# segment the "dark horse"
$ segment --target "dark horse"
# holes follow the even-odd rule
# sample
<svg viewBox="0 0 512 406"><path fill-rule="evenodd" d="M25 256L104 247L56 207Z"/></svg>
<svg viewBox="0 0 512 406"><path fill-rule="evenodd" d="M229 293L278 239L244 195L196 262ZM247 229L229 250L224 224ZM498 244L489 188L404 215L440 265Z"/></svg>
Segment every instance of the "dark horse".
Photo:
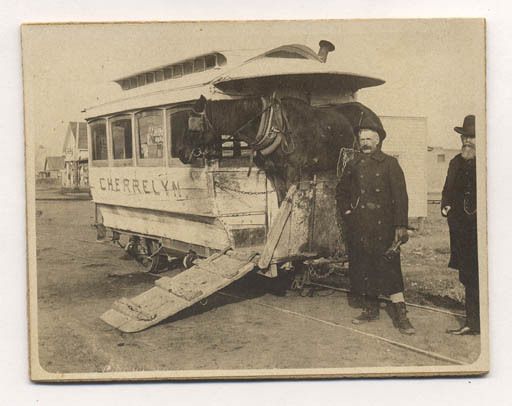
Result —
<svg viewBox="0 0 512 406"><path fill-rule="evenodd" d="M254 162L257 167L264 169L269 179L273 184L280 204L292 183L310 179L314 173L326 171L336 171L342 148L356 148L357 140L355 130L362 105L358 103L348 103L344 109L338 106L318 108L312 107L304 101L296 98L269 99L265 100L256 97L237 100L207 101L202 95L194 107L194 111L203 121L202 130L189 132L185 138L180 153L181 160L187 164L195 153L202 151L204 155L218 151L221 141L221 135L229 135L238 140L245 141L254 152ZM263 143L260 122L272 105L275 119L268 127L273 133L268 137L275 142Z"/></svg>

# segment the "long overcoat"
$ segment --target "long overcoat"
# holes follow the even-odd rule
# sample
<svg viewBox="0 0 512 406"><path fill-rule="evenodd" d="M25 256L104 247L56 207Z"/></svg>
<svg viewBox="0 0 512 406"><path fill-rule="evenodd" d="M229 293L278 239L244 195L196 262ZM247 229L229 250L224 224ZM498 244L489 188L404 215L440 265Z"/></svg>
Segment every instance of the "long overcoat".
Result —
<svg viewBox="0 0 512 406"><path fill-rule="evenodd" d="M337 188L337 204L344 223L346 244L348 250L350 283L352 292L374 296L381 294L389 295L403 291L403 281L399 254L389 261L383 255L393 243L396 227L408 227L408 198L404 174L397 159L378 150L370 155L360 154L347 164Z"/></svg>
<svg viewBox="0 0 512 406"><path fill-rule="evenodd" d="M459 153L450 162L442 194L441 208L450 206L451 208L447 215L450 234L450 256L449 267L459 271L459 279L465 286L478 287L478 262L476 197L476 159L466 160Z"/></svg>

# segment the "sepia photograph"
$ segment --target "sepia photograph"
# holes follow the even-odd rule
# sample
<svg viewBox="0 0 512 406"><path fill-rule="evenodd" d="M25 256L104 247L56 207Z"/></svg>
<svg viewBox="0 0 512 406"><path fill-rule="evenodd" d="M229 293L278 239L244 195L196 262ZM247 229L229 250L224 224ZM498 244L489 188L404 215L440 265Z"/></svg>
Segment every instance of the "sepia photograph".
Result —
<svg viewBox="0 0 512 406"><path fill-rule="evenodd" d="M30 377L33 381L201 380L483 375L489 371L487 236L486 31L485 19L349 19L333 20L130 22L24 24L21 28L25 133Z"/></svg>

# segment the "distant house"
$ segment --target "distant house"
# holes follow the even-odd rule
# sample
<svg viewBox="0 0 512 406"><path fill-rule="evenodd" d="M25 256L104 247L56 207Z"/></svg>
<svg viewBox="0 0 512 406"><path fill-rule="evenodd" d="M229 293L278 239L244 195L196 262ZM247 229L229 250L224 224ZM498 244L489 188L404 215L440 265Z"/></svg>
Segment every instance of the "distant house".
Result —
<svg viewBox="0 0 512 406"><path fill-rule="evenodd" d="M409 217L421 219L427 217L427 167L426 163L427 159L426 153L427 149L427 134L428 130L426 117L384 116L379 116L387 133L387 137L383 144L383 150L384 152L397 158L404 172L409 198Z"/></svg>
<svg viewBox="0 0 512 406"><path fill-rule="evenodd" d="M63 153L65 157L65 166L62 179L62 188L72 190L89 190L88 161L87 124L84 122L70 122L67 131L63 147Z"/></svg>
<svg viewBox="0 0 512 406"><path fill-rule="evenodd" d="M64 169L65 165L64 166L65 159L64 161L64 156L51 156L46 158L44 168L43 174L45 174L41 176L52 179L61 179L61 173Z"/></svg>
<svg viewBox="0 0 512 406"><path fill-rule="evenodd" d="M442 191L448 168L449 163L452 158L461 151L458 149L449 149L437 146L429 146L427 150L428 185L428 201L439 201L441 198Z"/></svg>

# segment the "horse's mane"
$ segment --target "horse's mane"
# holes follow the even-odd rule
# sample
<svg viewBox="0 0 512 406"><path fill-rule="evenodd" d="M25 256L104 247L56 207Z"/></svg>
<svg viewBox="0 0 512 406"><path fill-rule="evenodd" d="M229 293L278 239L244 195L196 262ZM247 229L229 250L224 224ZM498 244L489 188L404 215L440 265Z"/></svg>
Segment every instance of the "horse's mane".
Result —
<svg viewBox="0 0 512 406"><path fill-rule="evenodd" d="M291 97L283 97L279 99L282 106L282 111L290 120L292 131L296 136L301 132L305 144L315 143L316 141L312 135L318 132L325 135L331 133L337 136L343 133L344 137L342 143L346 146L352 146L354 139L354 125L353 121L360 116L355 112L368 108L358 103L342 106L320 107L314 107L302 99ZM250 141L245 139L248 133L255 137L260 121L260 117L263 110L263 100L259 97L250 97L241 99L209 101L206 106L206 113L212 122L217 135L227 134L236 136L245 141ZM346 112L349 116L348 120L345 116ZM243 132L237 132L243 127Z"/></svg>
<svg viewBox="0 0 512 406"><path fill-rule="evenodd" d="M212 117L219 128L228 128L234 131L238 129L240 125L257 116L262 110L262 102L260 97L253 97L234 100L228 100L210 101L207 105L207 115Z"/></svg>

